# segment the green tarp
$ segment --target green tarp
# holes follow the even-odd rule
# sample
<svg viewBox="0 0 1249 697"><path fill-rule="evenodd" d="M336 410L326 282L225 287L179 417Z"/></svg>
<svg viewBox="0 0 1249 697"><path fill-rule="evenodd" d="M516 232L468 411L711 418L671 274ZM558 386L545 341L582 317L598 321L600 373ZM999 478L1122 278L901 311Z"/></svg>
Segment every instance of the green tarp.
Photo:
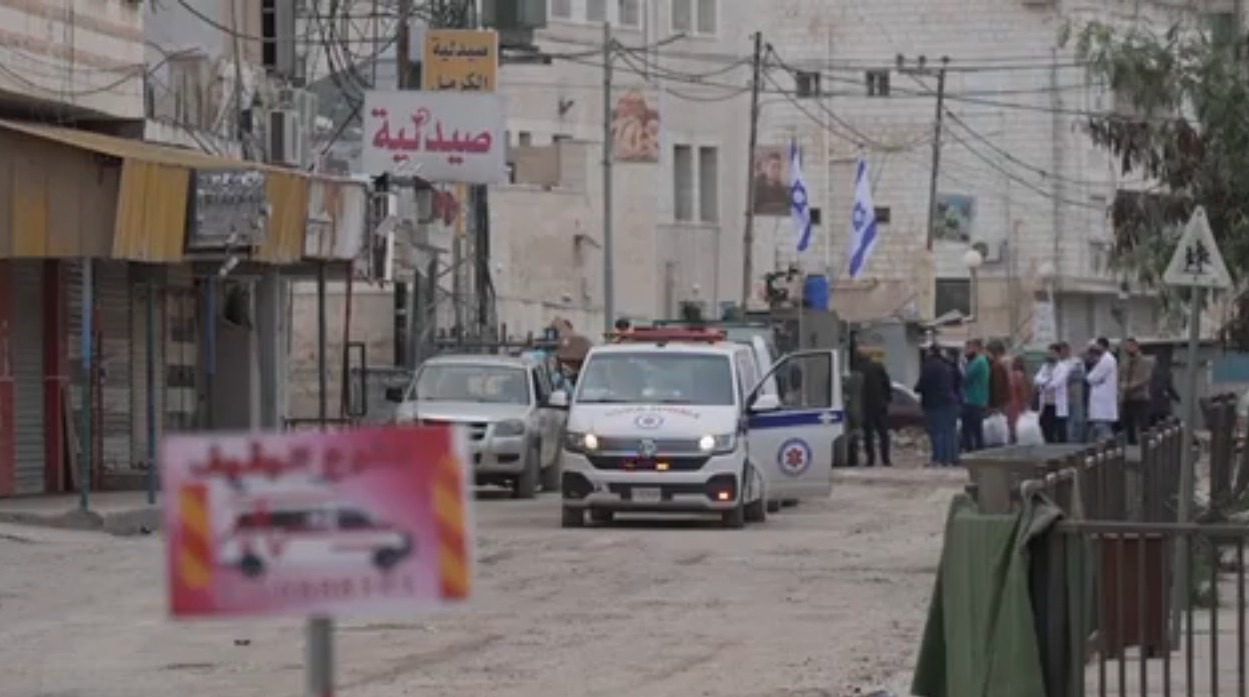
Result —
<svg viewBox="0 0 1249 697"><path fill-rule="evenodd" d="M1031 599L1029 544L1046 533L1061 516L1060 509L1040 498L1026 502L1018 514L995 515L980 513L971 498L961 494L952 502L945 527L944 548L911 691L916 697L1046 697L1045 680Z"/></svg>

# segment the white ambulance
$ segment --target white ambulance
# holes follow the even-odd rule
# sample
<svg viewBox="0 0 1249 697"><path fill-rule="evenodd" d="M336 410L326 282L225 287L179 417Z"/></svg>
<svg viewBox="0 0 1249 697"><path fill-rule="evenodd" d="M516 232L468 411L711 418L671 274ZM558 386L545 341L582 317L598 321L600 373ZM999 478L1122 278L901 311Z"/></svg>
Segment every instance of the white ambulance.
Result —
<svg viewBox="0 0 1249 697"><path fill-rule="evenodd" d="M748 522L762 522L780 501L829 496L834 450L845 423L836 350L801 351L781 358L763 375L751 346L726 341L724 331L707 329L635 329L622 342L592 348L571 398L556 392L551 405L570 410L561 455L562 524L566 527L584 526L586 515L595 523L609 523L616 513L716 513L726 527L739 528Z"/></svg>

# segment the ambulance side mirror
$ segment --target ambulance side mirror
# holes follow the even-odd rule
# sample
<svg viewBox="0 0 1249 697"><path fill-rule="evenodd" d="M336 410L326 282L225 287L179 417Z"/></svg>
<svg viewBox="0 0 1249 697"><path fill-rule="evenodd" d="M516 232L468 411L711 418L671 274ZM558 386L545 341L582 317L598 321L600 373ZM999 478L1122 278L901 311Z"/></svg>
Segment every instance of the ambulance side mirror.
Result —
<svg viewBox="0 0 1249 697"><path fill-rule="evenodd" d="M778 395L771 393L762 393L756 395L749 407L750 413L757 413L775 411L781 408L781 404Z"/></svg>

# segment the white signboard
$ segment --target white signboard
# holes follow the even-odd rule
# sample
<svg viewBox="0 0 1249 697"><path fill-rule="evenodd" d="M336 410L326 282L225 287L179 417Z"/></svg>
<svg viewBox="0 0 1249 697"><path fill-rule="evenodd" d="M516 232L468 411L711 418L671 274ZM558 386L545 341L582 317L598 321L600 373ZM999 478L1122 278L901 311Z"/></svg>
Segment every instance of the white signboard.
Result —
<svg viewBox="0 0 1249 697"><path fill-rule="evenodd" d="M1048 344L1057 341L1055 310L1054 305L1047 301L1035 301L1031 321L1032 342L1038 344Z"/></svg>
<svg viewBox="0 0 1249 697"><path fill-rule="evenodd" d="M1163 276L1163 283L1176 287L1194 287L1225 290L1232 286L1231 278L1219 248L1215 240L1204 207L1198 207L1193 213L1187 225Z"/></svg>
<svg viewBox="0 0 1249 697"><path fill-rule="evenodd" d="M374 176L386 173L414 176L435 183L494 184L506 182L506 143L504 96L497 94L469 93L445 91L371 91L366 94L363 115L363 167L366 173Z"/></svg>

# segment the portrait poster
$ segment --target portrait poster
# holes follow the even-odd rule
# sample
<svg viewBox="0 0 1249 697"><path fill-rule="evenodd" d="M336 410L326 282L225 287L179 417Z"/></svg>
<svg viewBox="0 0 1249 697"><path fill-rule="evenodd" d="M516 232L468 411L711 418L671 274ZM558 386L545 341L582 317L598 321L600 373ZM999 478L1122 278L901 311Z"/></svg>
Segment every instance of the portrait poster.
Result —
<svg viewBox="0 0 1249 697"><path fill-rule="evenodd" d="M788 146L759 146L754 150L753 165L754 199L753 214L761 216L790 216L790 197L788 151Z"/></svg>
<svg viewBox="0 0 1249 697"><path fill-rule="evenodd" d="M660 162L661 132L660 115L653 97L639 90L628 90L616 100L612 113L612 157L616 162L631 163L656 163Z"/></svg>

